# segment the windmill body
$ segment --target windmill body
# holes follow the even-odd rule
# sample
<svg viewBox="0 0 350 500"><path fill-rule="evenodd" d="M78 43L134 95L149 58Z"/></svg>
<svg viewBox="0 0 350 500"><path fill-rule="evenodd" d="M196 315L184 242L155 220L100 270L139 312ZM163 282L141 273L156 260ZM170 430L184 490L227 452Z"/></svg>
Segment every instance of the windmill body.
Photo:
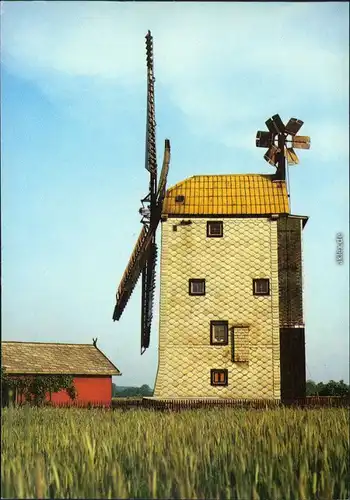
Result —
<svg viewBox="0 0 350 500"><path fill-rule="evenodd" d="M267 175L214 175L210 176L196 176L179 183L167 191L163 211L161 250L159 349L159 363L154 398L215 398L280 399L281 395L286 398L303 397L305 390L305 350L302 302L301 235L306 218L289 214L288 197L285 183Z"/></svg>
<svg viewBox="0 0 350 500"><path fill-rule="evenodd" d="M146 140L146 168L150 174L149 192L141 201L142 229L118 288L113 319L119 320L140 276L142 277L141 328L141 355L149 347L150 341L157 250L155 242L156 229L161 226L160 304L159 323L159 360L154 395L158 399L185 398L292 399L305 396L305 344L302 279L302 232L308 217L291 214L285 177L286 165L299 163L294 149L285 144L290 141L294 148L308 149L310 142L308 137L296 135L303 123L293 117L285 126L278 114L267 121L268 132L258 131L257 146L269 148L264 158L278 169L274 175L245 174L193 176L165 190L170 160L170 142L166 139L162 169L158 180L156 159L153 61L153 43L150 31L146 37L148 80Z"/></svg>

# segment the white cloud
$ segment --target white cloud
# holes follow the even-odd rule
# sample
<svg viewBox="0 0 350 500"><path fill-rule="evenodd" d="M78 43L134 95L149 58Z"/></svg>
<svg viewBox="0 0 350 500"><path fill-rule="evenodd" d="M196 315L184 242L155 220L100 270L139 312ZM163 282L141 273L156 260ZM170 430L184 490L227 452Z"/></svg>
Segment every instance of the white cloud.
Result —
<svg viewBox="0 0 350 500"><path fill-rule="evenodd" d="M22 76L35 80L48 96L72 96L76 87L75 78L86 77L105 86L109 81L124 88L143 89L145 74L145 55L143 37L147 29L151 28L154 35L157 85L162 85L174 103L184 114L192 131L205 136L214 136L226 145L242 146L246 141L236 142L237 132L248 128L253 121L262 124L269 115L275 112L286 113L286 118L299 112L306 121L305 110L310 105L315 110L326 102L336 103L348 98L348 49L346 40L332 43L339 26L325 36L329 12L339 17L340 4L335 3L332 10L320 4L279 3L275 4L247 3L208 4L158 3L110 3L84 2L56 3L5 4L3 19L3 58L5 65Z"/></svg>

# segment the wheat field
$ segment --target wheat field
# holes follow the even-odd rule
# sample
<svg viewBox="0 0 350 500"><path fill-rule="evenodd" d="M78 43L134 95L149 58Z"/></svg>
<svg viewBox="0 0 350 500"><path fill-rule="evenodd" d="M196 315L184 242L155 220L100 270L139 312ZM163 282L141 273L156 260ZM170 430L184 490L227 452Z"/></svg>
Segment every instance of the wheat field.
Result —
<svg viewBox="0 0 350 500"><path fill-rule="evenodd" d="M115 411L21 407L4 409L2 413L2 452L1 485L3 498L159 498L269 500L310 499L347 499L349 495L349 412L345 409L319 409L315 410L285 409L259 411L227 409L195 410L178 413L161 413L136 410L127 412Z"/></svg>

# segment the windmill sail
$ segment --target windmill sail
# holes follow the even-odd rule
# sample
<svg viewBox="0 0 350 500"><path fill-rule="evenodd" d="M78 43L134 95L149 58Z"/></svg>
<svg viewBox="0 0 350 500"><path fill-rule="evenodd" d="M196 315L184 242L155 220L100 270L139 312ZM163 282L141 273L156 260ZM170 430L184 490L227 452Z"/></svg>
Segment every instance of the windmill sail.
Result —
<svg viewBox="0 0 350 500"><path fill-rule="evenodd" d="M160 203L164 200L166 186L168 171L169 171L170 155L170 141L166 139L165 144L163 162L161 173L159 179L157 195L157 202Z"/></svg>
<svg viewBox="0 0 350 500"><path fill-rule="evenodd" d="M298 157L293 148L286 148L285 150L285 154L287 161L288 165L294 165L299 164L299 160Z"/></svg>
<svg viewBox="0 0 350 500"><path fill-rule="evenodd" d="M156 141L156 132L155 109L155 103L154 84L155 80L154 75L153 50L153 39L149 30L146 36L146 47L147 69L147 115L146 138L146 169L157 177Z"/></svg>
<svg viewBox="0 0 350 500"><path fill-rule="evenodd" d="M156 146L156 132L155 109L155 101L154 84L155 80L154 73L153 48L153 39L149 30L146 37L147 80L147 107L146 130L145 168L150 172L149 192L146 198L150 205L150 217L148 222L151 226L155 227L157 180L157 169Z"/></svg>
<svg viewBox="0 0 350 500"><path fill-rule="evenodd" d="M292 140L292 145L294 148L301 149L310 149L310 137L306 136L294 136Z"/></svg>
<svg viewBox="0 0 350 500"><path fill-rule="evenodd" d="M299 159L293 148L300 149L310 149L310 137L306 136L298 136L296 135L304 123L303 121L292 117L285 126L280 116L277 113L265 122L269 131L258 131L256 137L256 147L269 147L268 151L264 154L264 159L270 164L277 167L277 170L273 177L277 180L286 180L286 160L288 165L294 165L299 164ZM291 143L291 146L287 146L287 143ZM291 139L287 138L291 135Z"/></svg>
<svg viewBox="0 0 350 500"><path fill-rule="evenodd" d="M141 315L142 313L141 324L141 355L149 347L153 313L153 307L155 287L155 277L157 253L157 248L154 240L151 245L146 263L142 271L142 308Z"/></svg>
<svg viewBox="0 0 350 500"><path fill-rule="evenodd" d="M135 246L121 280L116 297L116 305L114 310L113 319L114 321L119 319L135 287L142 270L144 266L147 255L147 251L152 240L151 235L147 230L146 226L143 226Z"/></svg>
<svg viewBox="0 0 350 500"><path fill-rule="evenodd" d="M163 164L158 189L157 188L156 130L154 89L153 39L149 30L146 37L147 77L147 107L146 130L145 161L145 167L149 174L149 189L147 195L141 200L142 208L138 211L142 216L143 227L123 275L117 291L113 320L119 320L142 272L142 298L141 355L149 345L152 319L152 315L155 285L155 279L157 248L155 242L156 231L160 220L165 192L170 159L170 141L166 139Z"/></svg>

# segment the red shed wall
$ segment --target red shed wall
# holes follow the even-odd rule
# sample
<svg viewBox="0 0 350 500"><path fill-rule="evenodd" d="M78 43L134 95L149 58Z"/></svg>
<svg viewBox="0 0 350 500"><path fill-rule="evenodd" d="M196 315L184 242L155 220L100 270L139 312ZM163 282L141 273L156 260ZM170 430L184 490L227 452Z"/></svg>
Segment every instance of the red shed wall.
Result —
<svg viewBox="0 0 350 500"><path fill-rule="evenodd" d="M65 390L51 395L51 399L52 403L87 403L97 403L109 406L111 404L112 392L112 376L80 376L78 377L74 377L74 385L77 391L77 395L76 400L72 401ZM48 395L46 399L50 399Z"/></svg>
<svg viewBox="0 0 350 500"><path fill-rule="evenodd" d="M82 405L92 403L107 406L111 406L112 390L112 378L109 374L108 376L75 376L73 379L75 387L77 391L77 396L75 400L71 400L66 391L64 390L51 394L51 402L54 404L75 404ZM17 395L17 402L23 402L24 398L20 395ZM50 396L48 393L45 399L50 400Z"/></svg>

